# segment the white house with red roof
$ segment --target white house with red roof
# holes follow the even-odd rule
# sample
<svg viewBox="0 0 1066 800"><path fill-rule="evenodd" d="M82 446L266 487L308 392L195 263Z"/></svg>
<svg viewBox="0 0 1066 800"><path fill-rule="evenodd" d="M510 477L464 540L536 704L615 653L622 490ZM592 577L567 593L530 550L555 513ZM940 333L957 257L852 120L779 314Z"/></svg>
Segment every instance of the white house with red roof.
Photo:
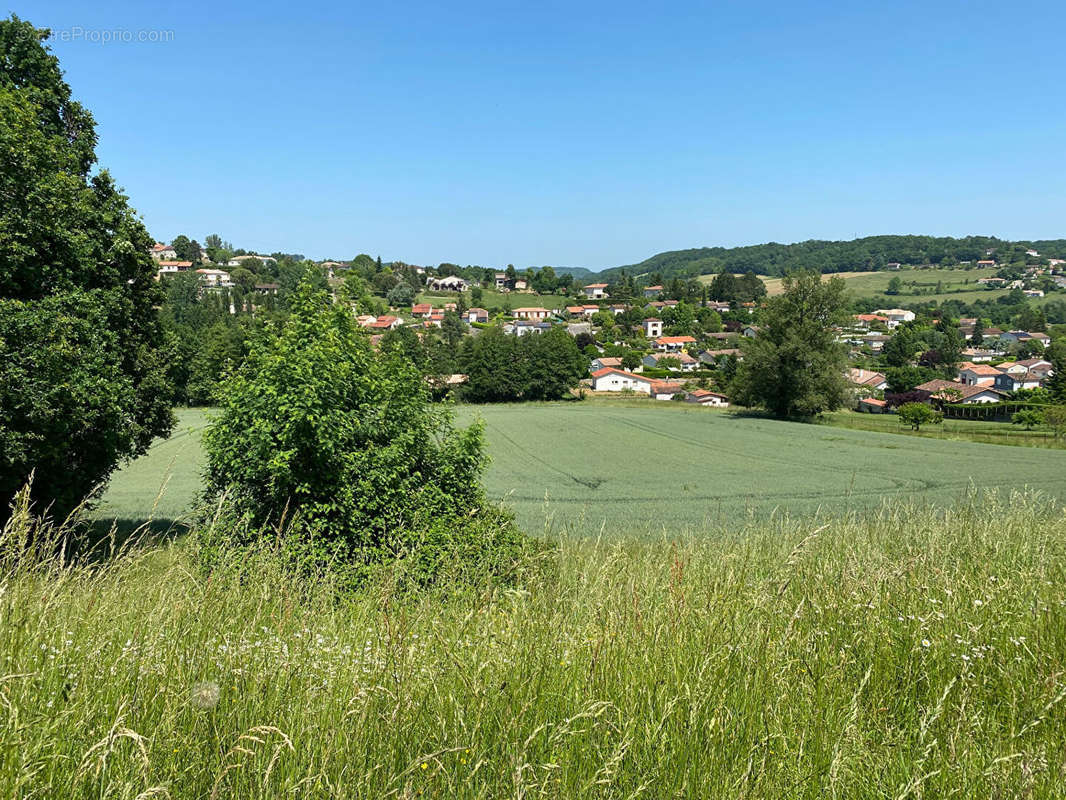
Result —
<svg viewBox="0 0 1066 800"><path fill-rule="evenodd" d="M433 310L432 304L426 303L417 303L412 305L411 313L412 317L421 319L422 318L427 318L432 314Z"/></svg>
<svg viewBox="0 0 1066 800"><path fill-rule="evenodd" d="M721 407L729 407L728 396L705 389L697 389L687 393L686 401L690 403L694 403L706 406Z"/></svg>
<svg viewBox="0 0 1066 800"><path fill-rule="evenodd" d="M175 249L170 245L157 242L150 249L150 253L153 258L158 261L172 260L176 259L177 255Z"/></svg>
<svg viewBox="0 0 1066 800"><path fill-rule="evenodd" d="M601 299L606 297L606 291L608 284L604 283L594 283L583 286L583 290L587 298L592 299Z"/></svg>
<svg viewBox="0 0 1066 800"><path fill-rule="evenodd" d="M677 352L662 352L645 355L642 360L644 366L651 368L660 368L660 361L663 359L672 359L676 360L680 363L680 367L665 367L669 369L679 369L682 371L690 372L695 370L700 362L684 351Z"/></svg>
<svg viewBox="0 0 1066 800"><path fill-rule="evenodd" d="M654 341L654 345L658 350L666 352L676 352L680 351L690 344L695 344L696 340L691 336L661 336Z"/></svg>
<svg viewBox="0 0 1066 800"><path fill-rule="evenodd" d="M522 307L513 310L512 315L517 319L524 319L536 321L544 321L551 313L548 309L539 307Z"/></svg>
<svg viewBox="0 0 1066 800"><path fill-rule="evenodd" d="M958 381L968 386L992 386L995 382L996 378L1003 374L1001 370L987 364L977 364L969 362L964 362L959 365L958 376Z"/></svg>
<svg viewBox="0 0 1066 800"><path fill-rule="evenodd" d="M606 367L591 373L593 390L607 392L628 390L651 395L653 386L657 381L613 367Z"/></svg>

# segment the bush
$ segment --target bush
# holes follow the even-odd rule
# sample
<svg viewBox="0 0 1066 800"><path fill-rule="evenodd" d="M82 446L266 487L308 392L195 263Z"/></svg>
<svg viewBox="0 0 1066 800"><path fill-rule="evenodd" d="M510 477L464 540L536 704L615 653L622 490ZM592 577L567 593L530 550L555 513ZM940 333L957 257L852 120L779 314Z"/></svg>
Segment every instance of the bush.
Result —
<svg viewBox="0 0 1066 800"><path fill-rule="evenodd" d="M279 541L289 563L302 570L335 572L351 583L359 582L373 565L398 557L413 557L425 566L418 580L429 582L451 548L477 559L507 558L495 549L518 550L522 539L509 516L487 505L478 479L485 465L481 425L454 429L449 410L429 404L429 390L418 369L393 347L376 354L346 309L329 306L325 295L304 282L292 299L293 312L281 331L257 341L242 368L222 385L219 394L223 412L203 436L208 463L205 474L206 494L231 516L210 530L236 533L203 537L207 562L232 543L242 547L264 539Z"/></svg>
<svg viewBox="0 0 1066 800"><path fill-rule="evenodd" d="M919 431L922 424L940 424L943 420L943 415L924 403L918 402L908 402L900 406L897 413L900 423L908 425L915 431Z"/></svg>

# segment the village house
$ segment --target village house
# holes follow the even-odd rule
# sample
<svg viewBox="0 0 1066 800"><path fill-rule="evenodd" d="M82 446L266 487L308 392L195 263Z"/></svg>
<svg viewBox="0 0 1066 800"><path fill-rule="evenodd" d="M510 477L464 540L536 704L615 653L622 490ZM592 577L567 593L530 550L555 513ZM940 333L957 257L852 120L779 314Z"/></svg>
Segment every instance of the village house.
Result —
<svg viewBox="0 0 1066 800"><path fill-rule="evenodd" d="M170 260L161 260L157 262L158 270L157 279L165 275L177 274L177 273L190 271L193 266L192 261Z"/></svg>
<svg viewBox="0 0 1066 800"><path fill-rule="evenodd" d="M218 269L201 268L195 271L199 275L201 284L205 287L211 289L215 289L230 288L234 285L231 279L229 272Z"/></svg>
<svg viewBox="0 0 1066 800"><path fill-rule="evenodd" d="M996 262L991 259L986 259L982 260L978 260L975 265L979 268L993 268L996 266Z"/></svg>
<svg viewBox="0 0 1066 800"><path fill-rule="evenodd" d="M684 384L658 380L652 382L651 395L655 400L672 400L676 395L684 393Z"/></svg>
<svg viewBox="0 0 1066 800"><path fill-rule="evenodd" d="M226 266L231 267L242 267L246 261L257 260L266 263L276 264L276 260L272 257L268 256L252 254L235 256L227 261Z"/></svg>
<svg viewBox="0 0 1066 800"><path fill-rule="evenodd" d="M728 396L705 389L697 389L687 393L686 402L699 404L704 406L725 407L729 407Z"/></svg>
<svg viewBox="0 0 1066 800"><path fill-rule="evenodd" d="M412 305L411 312L412 317L419 319L429 317L433 310L433 306L428 303L417 303Z"/></svg>
<svg viewBox="0 0 1066 800"><path fill-rule="evenodd" d="M883 334L870 334L863 337L861 341L866 346L874 353L879 353L883 348L890 337Z"/></svg>
<svg viewBox="0 0 1066 800"><path fill-rule="evenodd" d="M729 312L731 309L729 302L719 301L708 301L707 307L717 312L722 313Z"/></svg>
<svg viewBox="0 0 1066 800"><path fill-rule="evenodd" d="M523 307L514 309L512 314L516 319L525 320L541 321L546 319L551 313L548 309L539 307Z"/></svg>
<svg viewBox="0 0 1066 800"><path fill-rule="evenodd" d="M1000 370L992 366L985 364L977 364L968 362L964 362L959 365L958 374L958 381L968 386L990 386L994 384L997 377L1002 374Z"/></svg>
<svg viewBox="0 0 1066 800"><path fill-rule="evenodd" d="M760 329L759 325L748 325L741 329L741 333L742 335L748 338L754 338L757 336Z"/></svg>
<svg viewBox="0 0 1066 800"><path fill-rule="evenodd" d="M361 323L363 327L373 331L382 332L399 327L403 324L403 320L399 317L388 315L383 315L379 317L370 317L366 323Z"/></svg>
<svg viewBox="0 0 1066 800"><path fill-rule="evenodd" d="M603 356L591 360L590 371L592 373L608 368L622 369L622 359L617 357L610 357Z"/></svg>
<svg viewBox="0 0 1066 800"><path fill-rule="evenodd" d="M1047 333L1039 332L1030 332L1014 330L1002 333L999 337L1002 343L1009 345L1013 345L1034 340L1039 342L1046 348L1050 343L1050 338Z"/></svg>
<svg viewBox="0 0 1066 800"><path fill-rule="evenodd" d="M680 370L688 372L693 371L697 368L699 361L683 351L678 352L654 353L643 356L642 360L643 366L651 368L659 368L659 363L661 359L668 358L676 359L680 365Z"/></svg>
<svg viewBox="0 0 1066 800"><path fill-rule="evenodd" d="M857 404L856 410L860 412L871 413L886 413L887 409L887 405L886 401L873 397L867 397L859 400Z"/></svg>
<svg viewBox="0 0 1066 800"><path fill-rule="evenodd" d="M699 353L699 362L713 366L717 366L724 357L731 356L742 361L742 351L736 348L725 348L727 349L705 350Z"/></svg>
<svg viewBox="0 0 1066 800"><path fill-rule="evenodd" d="M695 344L696 340L691 336L663 336L656 339L653 344L657 350L668 352L676 352L680 351L685 347L691 344Z"/></svg>
<svg viewBox="0 0 1066 800"><path fill-rule="evenodd" d="M875 324L887 325L889 321L888 317L876 314L855 314L853 317L855 327L861 329L868 330Z"/></svg>
<svg viewBox="0 0 1066 800"><path fill-rule="evenodd" d="M889 262L885 264L885 269L894 271L898 271L902 266L900 262Z"/></svg>
<svg viewBox="0 0 1066 800"><path fill-rule="evenodd" d="M962 354L969 362L974 363L990 362L997 353L991 350L970 347L963 350Z"/></svg>
<svg viewBox="0 0 1066 800"><path fill-rule="evenodd" d="M884 391L888 385L886 377L883 373L868 370L859 368L852 368L848 370L847 377L851 383L869 390L878 391Z"/></svg>
<svg viewBox="0 0 1066 800"><path fill-rule="evenodd" d="M473 307L468 309L466 313L466 321L471 324L476 323L484 324L489 322L489 314L487 310L482 308Z"/></svg>
<svg viewBox="0 0 1066 800"><path fill-rule="evenodd" d="M585 286L583 290L587 298L592 299L601 299L606 297L606 289L609 284L603 283L593 283Z"/></svg>
<svg viewBox="0 0 1066 800"><path fill-rule="evenodd" d="M656 339L662 336L663 326L663 320L654 317L643 320L642 326L645 336L650 339Z"/></svg>
<svg viewBox="0 0 1066 800"><path fill-rule="evenodd" d="M657 285L653 286L644 287L643 293L644 297L650 299L655 299L660 295L663 289L663 285Z"/></svg>
<svg viewBox="0 0 1066 800"><path fill-rule="evenodd" d="M524 319L520 319L510 323L506 324L503 329L507 333L517 336L521 336L533 333L541 333L551 329L551 324L544 321L540 321Z"/></svg>
<svg viewBox="0 0 1066 800"><path fill-rule="evenodd" d="M255 284L254 289L258 294L265 295L276 295L280 289L280 285L277 283L267 282L269 283L261 283Z"/></svg>
<svg viewBox="0 0 1066 800"><path fill-rule="evenodd" d="M162 243L156 242L150 249L150 253L153 259L157 261L172 261L177 258L177 253L172 246Z"/></svg>
<svg viewBox="0 0 1066 800"><path fill-rule="evenodd" d="M994 379L994 388L1000 391L1009 393L1024 389L1034 389L1040 387L1044 376L1034 372L1028 371L1023 373L1011 372L1002 372Z"/></svg>
<svg viewBox="0 0 1066 800"><path fill-rule="evenodd" d="M873 314L887 319L885 324L887 328L894 329L904 322L914 321L915 317L915 312L896 308L898 309L879 309L874 311Z"/></svg>
<svg viewBox="0 0 1066 800"><path fill-rule="evenodd" d="M970 404L1001 402L1005 397L1003 392L989 386L968 386L962 383L941 379L937 379L915 386L916 391L926 392L933 398L951 403Z"/></svg>
<svg viewBox="0 0 1066 800"><path fill-rule="evenodd" d="M594 391L619 391L628 390L648 394L652 394L652 386L655 381L614 367L606 367L592 373L591 377Z"/></svg>

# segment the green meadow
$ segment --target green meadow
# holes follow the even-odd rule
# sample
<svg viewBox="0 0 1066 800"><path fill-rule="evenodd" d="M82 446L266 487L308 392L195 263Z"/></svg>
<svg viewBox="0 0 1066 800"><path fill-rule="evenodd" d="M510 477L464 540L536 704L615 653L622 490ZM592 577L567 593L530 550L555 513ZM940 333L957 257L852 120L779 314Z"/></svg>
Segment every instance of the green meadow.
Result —
<svg viewBox="0 0 1066 800"><path fill-rule="evenodd" d="M976 423L965 423L952 439L931 429L928 436L900 436L896 419L842 414L825 425L792 423L731 414L685 404L610 400L457 407L459 421L484 420L491 464L484 479L489 495L514 509L525 529L538 534L564 531L581 536L648 536L712 530L750 518L763 519L784 513L808 517L907 501L947 505L972 488L1035 489L1066 498L1066 450L987 444L964 440ZM107 519L177 518L188 511L194 501L202 459L198 438L210 414L202 409L181 409L175 434L114 476L97 515ZM846 424L878 426L880 430L847 429ZM1023 435L1017 428L1002 435Z"/></svg>

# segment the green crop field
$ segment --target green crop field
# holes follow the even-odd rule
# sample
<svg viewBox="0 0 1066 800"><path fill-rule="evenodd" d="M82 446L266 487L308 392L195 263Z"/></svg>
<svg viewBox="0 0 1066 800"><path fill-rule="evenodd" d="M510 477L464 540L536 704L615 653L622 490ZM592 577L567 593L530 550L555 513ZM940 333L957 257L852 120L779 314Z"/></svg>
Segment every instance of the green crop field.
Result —
<svg viewBox="0 0 1066 800"><path fill-rule="evenodd" d="M1041 489L1056 497L1066 497L1066 451L998 445L742 417L691 405L606 401L459 407L459 419L483 418L492 461L484 482L490 495L513 507L526 530L567 530L581 536L653 535L712 529L750 516L765 517L775 514L805 515L876 506L886 500L928 501L944 505L960 497L970 486ZM175 436L116 474L97 514L105 518L144 519L153 511L156 518L176 518L189 507L197 490L201 457L198 440L208 412L183 409Z"/></svg>

